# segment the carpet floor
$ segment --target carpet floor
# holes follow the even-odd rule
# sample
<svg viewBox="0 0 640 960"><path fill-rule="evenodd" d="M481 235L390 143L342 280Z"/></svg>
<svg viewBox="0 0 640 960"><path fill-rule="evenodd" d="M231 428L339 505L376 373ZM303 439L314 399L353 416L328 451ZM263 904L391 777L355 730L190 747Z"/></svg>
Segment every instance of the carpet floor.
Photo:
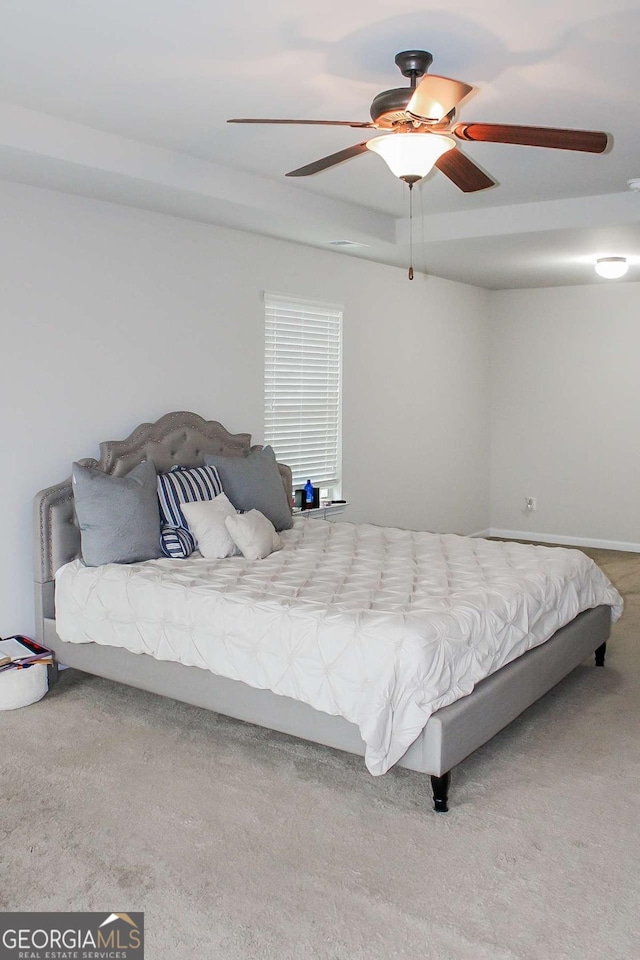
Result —
<svg viewBox="0 0 640 960"><path fill-rule="evenodd" d="M427 777L397 769L378 779L368 775L361 759L224 718L199 709L70 670L43 701L26 709L0 714L0 910L46 910L145 911L146 960L177 957L211 960L586 960L630 960L640 957L640 847L637 836L640 817L640 555L588 550L626 597L626 613L613 630L605 670L586 663L453 772L450 814L433 813Z"/></svg>

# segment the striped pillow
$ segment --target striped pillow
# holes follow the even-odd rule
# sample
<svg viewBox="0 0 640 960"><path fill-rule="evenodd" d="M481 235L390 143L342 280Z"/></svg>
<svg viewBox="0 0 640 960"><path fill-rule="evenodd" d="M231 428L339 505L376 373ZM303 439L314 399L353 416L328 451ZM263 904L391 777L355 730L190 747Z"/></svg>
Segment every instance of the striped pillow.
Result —
<svg viewBox="0 0 640 960"><path fill-rule="evenodd" d="M165 534L161 536L162 549L166 556L189 556L195 546L185 554L181 552L188 547L188 542L183 536L179 553L170 553L169 550L177 550L175 530L180 529L193 543L193 538L188 529L188 525L181 509L181 504L199 501L212 500L222 492L222 485L217 470L213 467L207 466L188 468L176 466L169 472L158 474L157 484L161 524L174 529L167 533L170 543L165 542Z"/></svg>
<svg viewBox="0 0 640 960"><path fill-rule="evenodd" d="M174 527L166 524L161 527L161 548L164 555L171 558L178 559L185 559L191 555L196 548L196 542L191 533L187 530L179 527Z"/></svg>

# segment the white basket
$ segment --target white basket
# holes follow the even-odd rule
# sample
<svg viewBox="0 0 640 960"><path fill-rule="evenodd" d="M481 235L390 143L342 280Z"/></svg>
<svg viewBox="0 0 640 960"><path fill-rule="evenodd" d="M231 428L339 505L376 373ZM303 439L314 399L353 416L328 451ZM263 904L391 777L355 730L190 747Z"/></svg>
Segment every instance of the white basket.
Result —
<svg viewBox="0 0 640 960"><path fill-rule="evenodd" d="M27 668L20 669L12 668L0 672L0 710L9 710L27 706L42 699L48 690L48 669L46 664L35 663Z"/></svg>

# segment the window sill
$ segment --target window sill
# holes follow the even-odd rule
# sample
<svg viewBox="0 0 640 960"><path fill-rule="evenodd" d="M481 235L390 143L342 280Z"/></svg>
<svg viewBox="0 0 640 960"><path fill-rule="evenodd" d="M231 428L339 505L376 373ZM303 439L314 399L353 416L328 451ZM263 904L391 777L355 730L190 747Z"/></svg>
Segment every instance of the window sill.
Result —
<svg viewBox="0 0 640 960"><path fill-rule="evenodd" d="M326 506L320 506L317 508L304 509L294 508L292 512L294 517L303 516L310 518L331 520L343 513L347 506L349 506L349 502L346 501L342 503L336 503Z"/></svg>

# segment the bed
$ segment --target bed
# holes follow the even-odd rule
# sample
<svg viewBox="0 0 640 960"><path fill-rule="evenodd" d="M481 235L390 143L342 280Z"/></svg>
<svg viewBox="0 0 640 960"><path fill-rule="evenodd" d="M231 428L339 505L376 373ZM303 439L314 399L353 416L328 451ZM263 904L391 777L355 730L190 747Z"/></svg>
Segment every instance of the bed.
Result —
<svg viewBox="0 0 640 960"><path fill-rule="evenodd" d="M447 811L451 770L514 719L593 653L602 666L612 617L621 613L621 599L602 574L580 551L532 547L300 518L283 536L284 550L252 565L221 562L152 560L117 570L115 564L87 570L80 561L80 533L75 520L71 480L41 491L35 498L35 589L38 640L54 650L56 662L278 731L363 756L372 773L383 773L393 764L430 775L436 812ZM249 434L230 434L222 425L187 412L177 412L138 427L126 440L101 443L99 460L80 461L121 477L147 457L161 471L176 465L200 466L205 455L243 456L253 449ZM153 645L153 636L162 634L135 610L148 600L150 610L163 607L161 577L169 578L172 592L190 606L180 616L191 621L192 648L173 630L171 644ZM211 629L213 607L234 618L234 627ZM470 645L464 625L478 619L483 643ZM103 615L106 595L132 606ZM277 465L290 503L292 475L286 465ZM387 667L371 681L368 664L382 662L391 648ZM508 630L512 640L506 653L492 639ZM411 568L414 590L406 599L404 577ZM538 616L536 595L546 594L547 609ZM560 589L556 570L561 562L569 565ZM59 624L56 619L55 573L60 585ZM425 635L425 609L438 613ZM527 594L513 588L516 576L527 582ZM463 667L454 667L451 650L462 656ZM463 607L450 599L465 589ZM269 642L250 645L253 632ZM469 594L465 583L473 572L475 579ZM252 672L241 669L240 662L253 664Z"/></svg>

